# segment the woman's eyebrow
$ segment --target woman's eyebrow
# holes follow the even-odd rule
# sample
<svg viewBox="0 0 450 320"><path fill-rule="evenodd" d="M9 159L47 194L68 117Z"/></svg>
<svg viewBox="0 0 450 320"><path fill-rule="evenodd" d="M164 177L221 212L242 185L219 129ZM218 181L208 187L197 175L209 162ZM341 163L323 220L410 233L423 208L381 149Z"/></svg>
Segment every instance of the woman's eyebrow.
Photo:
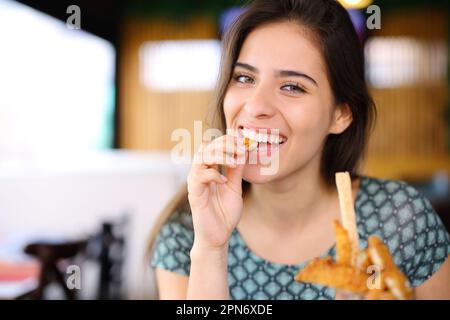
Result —
<svg viewBox="0 0 450 320"><path fill-rule="evenodd" d="M296 71L290 70L276 70L275 72L276 76L281 77L289 77L293 76L298 77L302 77L310 81L316 85L317 86L318 86L317 82L311 77L304 73ZM239 62L235 62L235 67L240 67L250 71L254 73L258 73L260 71L255 67L246 63Z"/></svg>
<svg viewBox="0 0 450 320"><path fill-rule="evenodd" d="M290 76L302 77L310 81L316 85L317 86L318 86L317 82L311 77L306 74L297 71L289 70L278 70L275 72L278 76L283 77L292 77Z"/></svg>
<svg viewBox="0 0 450 320"><path fill-rule="evenodd" d="M235 67L240 67L248 70L252 72L257 73L259 72L257 68L246 63L236 62L235 65Z"/></svg>

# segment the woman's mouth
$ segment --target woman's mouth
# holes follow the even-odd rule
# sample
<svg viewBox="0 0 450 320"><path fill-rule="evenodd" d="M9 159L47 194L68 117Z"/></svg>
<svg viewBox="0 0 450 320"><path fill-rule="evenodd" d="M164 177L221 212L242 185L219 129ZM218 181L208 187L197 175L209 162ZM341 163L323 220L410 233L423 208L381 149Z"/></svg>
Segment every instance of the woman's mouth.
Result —
<svg viewBox="0 0 450 320"><path fill-rule="evenodd" d="M250 140L251 142L255 142L259 144L266 144L281 145L287 141L287 138L282 135L280 135L277 129L265 128L247 128L239 125L239 133L240 137L246 138Z"/></svg>
<svg viewBox="0 0 450 320"><path fill-rule="evenodd" d="M244 143L247 149L251 152L256 150L258 160L265 156L269 157L272 155L272 151L277 149L287 141L287 138L284 136L279 134L279 130L267 128L248 128L243 126L239 126L238 131L240 137L244 138Z"/></svg>

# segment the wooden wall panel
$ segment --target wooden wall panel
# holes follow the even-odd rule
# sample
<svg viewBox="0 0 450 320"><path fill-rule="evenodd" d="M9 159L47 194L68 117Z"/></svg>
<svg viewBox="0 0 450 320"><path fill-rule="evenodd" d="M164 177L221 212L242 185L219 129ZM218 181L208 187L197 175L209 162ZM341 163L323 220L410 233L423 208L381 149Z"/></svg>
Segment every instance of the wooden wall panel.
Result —
<svg viewBox="0 0 450 320"><path fill-rule="evenodd" d="M448 80L431 84L424 82L409 86L378 89L372 88L371 92L377 105L378 115L376 127L371 137L365 164L365 174L389 178L412 179L427 179L437 171L445 171L450 175L450 157L448 147L448 121L444 116L449 104L448 89ZM395 11L382 14L381 29L374 32L371 36L406 37L428 42L441 41L448 44L448 12L424 8L420 10L413 10ZM415 67L423 67L428 64L419 62Z"/></svg>
<svg viewBox="0 0 450 320"><path fill-rule="evenodd" d="M448 100L446 87L442 85L443 86L409 87L382 89L372 89L371 92L377 106L378 116L376 127L372 135L369 147L369 154L376 155L415 155L419 156L432 155L442 155L446 153L446 134L447 126L445 116L445 110Z"/></svg>
<svg viewBox="0 0 450 320"><path fill-rule="evenodd" d="M122 38L122 55L120 61L121 76L120 95L120 104L121 108L119 113L120 125L120 133L119 144L121 148L143 150L170 150L176 143L170 141L171 134L175 128L185 128L192 131L194 120L204 120L208 104L211 98L211 92L180 92L168 93L151 91L140 82L139 75L139 48L145 41L165 40L208 39L215 38L217 34L215 24L205 18L199 18L183 23L179 23L163 20L129 20L124 23Z"/></svg>
<svg viewBox="0 0 450 320"><path fill-rule="evenodd" d="M413 9L395 10L385 13L381 11L381 29L375 31L374 35L378 35L382 36L386 35L393 36L409 36L421 39L425 39L429 40L434 39L447 39L448 35L448 12L434 8L423 8L421 9Z"/></svg>

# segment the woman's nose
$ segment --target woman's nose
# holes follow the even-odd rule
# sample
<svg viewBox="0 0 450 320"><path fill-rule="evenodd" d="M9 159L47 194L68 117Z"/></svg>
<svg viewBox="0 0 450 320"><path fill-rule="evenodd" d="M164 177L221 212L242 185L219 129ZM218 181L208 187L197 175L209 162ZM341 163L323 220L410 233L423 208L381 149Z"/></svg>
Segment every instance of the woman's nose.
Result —
<svg viewBox="0 0 450 320"><path fill-rule="evenodd" d="M253 92L246 102L245 107L246 112L251 116L255 118L266 118L264 117L270 118L275 114L276 110L275 104L273 102L273 98L270 94L269 89L261 87L257 87Z"/></svg>

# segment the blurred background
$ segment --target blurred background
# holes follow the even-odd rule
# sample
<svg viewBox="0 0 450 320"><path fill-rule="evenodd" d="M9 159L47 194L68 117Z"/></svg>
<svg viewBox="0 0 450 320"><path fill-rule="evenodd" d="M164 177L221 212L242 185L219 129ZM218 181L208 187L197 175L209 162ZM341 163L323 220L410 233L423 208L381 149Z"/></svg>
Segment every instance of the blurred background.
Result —
<svg viewBox="0 0 450 320"><path fill-rule="evenodd" d="M154 279L145 257L148 233L159 212L184 181L189 168L189 164L175 164L170 159L170 151L178 142L171 139L172 132L179 127L194 132L194 121L204 121L218 72L221 34L242 10L242 1L226 0L117 1L99 0L66 1L32 0L26 1L0 0L0 299L150 299L155 297ZM449 229L450 219L450 182L449 32L447 0L422 1L381 0L375 1L341 0L347 7L364 46L367 68L367 79L378 109L379 116L363 171L371 176L406 180L427 195ZM372 4L380 6L381 29L366 29L366 7ZM75 10L71 5L78 5L81 30L73 27ZM69 282L75 289L67 290Z"/></svg>

